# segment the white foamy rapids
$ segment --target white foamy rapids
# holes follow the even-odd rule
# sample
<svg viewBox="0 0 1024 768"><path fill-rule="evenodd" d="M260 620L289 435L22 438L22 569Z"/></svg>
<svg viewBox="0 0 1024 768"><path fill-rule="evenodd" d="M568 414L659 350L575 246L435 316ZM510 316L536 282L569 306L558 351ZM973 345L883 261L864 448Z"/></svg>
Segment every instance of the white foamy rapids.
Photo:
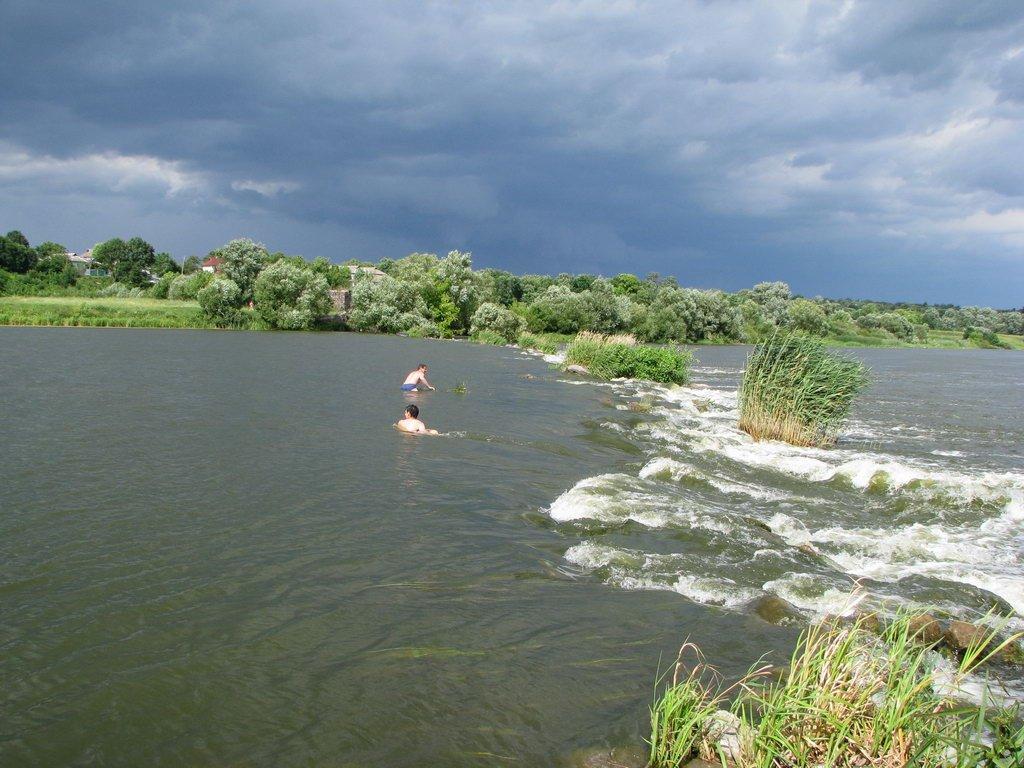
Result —
<svg viewBox="0 0 1024 768"><path fill-rule="evenodd" d="M1000 597L1018 613L1024 615L1024 563L1017 531L1022 507L1018 498L1009 504L1003 514L976 527L944 527L938 524L915 524L894 528L855 528L829 527L811 531L801 522L783 513L777 513L767 522L771 530L793 546L818 545L832 564L853 578L867 577L878 581L895 582L910 576L919 576L972 585Z"/></svg>
<svg viewBox="0 0 1024 768"><path fill-rule="evenodd" d="M854 614L863 597L863 593L854 596L852 590L853 584L839 586L831 585L820 577L803 573L789 573L782 577L763 584L763 590L777 595L796 607L816 616L849 616Z"/></svg>
<svg viewBox="0 0 1024 768"><path fill-rule="evenodd" d="M996 595L1024 619L1024 471L973 471L956 450L935 450L928 458L910 457L849 444L822 450L770 441L757 442L738 429L737 392L698 385L671 387L633 382L607 383L623 396L643 395L654 399L653 419L607 427L645 437L653 454L635 476L621 474L585 479L556 499L548 513L558 521L594 520L611 525L634 521L653 529L687 527L730 534L715 540L724 548L665 561L636 552L639 562L607 566L615 575L608 582L625 589L672 589L697 601L735 606L764 591L775 593L811 614L844 613L854 581L866 578L883 583L870 598L910 607L919 598L920 580L945 583L938 594L959 583L965 602L939 597L952 611L977 605L974 588ZM845 436L880 440L895 430L872 423L851 421ZM789 547L766 541L748 517L767 518L766 523ZM903 436L927 432L936 440L944 435L909 425L895 425ZM734 497L721 498L711 489Z"/></svg>
<svg viewBox="0 0 1024 768"><path fill-rule="evenodd" d="M1024 700L1024 688L1019 681L1002 681L982 678L972 673L961 675L955 665L939 653L930 650L928 657L931 667L931 681L933 690L940 695L977 705L981 704L1003 706L1011 705Z"/></svg>
<svg viewBox="0 0 1024 768"><path fill-rule="evenodd" d="M753 498L768 500L779 500L787 498L787 494L746 483L732 481L704 472L689 464L667 457L661 457L650 460L640 471L638 476L643 479L670 479L677 482L690 478L703 482L725 493L740 494Z"/></svg>
<svg viewBox="0 0 1024 768"><path fill-rule="evenodd" d="M774 441L757 442L737 429L716 425L711 429L675 428L670 431L691 438L690 446L699 452L715 453L747 466L774 471L811 482L826 482L842 477L857 489L875 488L893 493L906 490L924 496L945 495L966 505L974 501L1008 503L1015 494L1024 493L1024 472L982 472L974 474L961 471L951 471L935 464L897 460L890 457L847 450L800 447ZM666 427L650 429L657 436L666 436Z"/></svg>
<svg viewBox="0 0 1024 768"><path fill-rule="evenodd" d="M653 590L674 591L696 602L734 608L747 603L756 598L760 591L749 587L744 587L725 577L703 576L674 572L677 568L670 556L655 555L610 547L589 542L583 542L570 548L564 555L566 561L589 572L604 568L609 570L604 583L627 590Z"/></svg>
<svg viewBox="0 0 1024 768"><path fill-rule="evenodd" d="M621 474L605 474L582 480L558 497L547 510L552 519L561 522L589 519L604 523L621 524L631 520L649 528L679 527L698 528L727 535L733 531L733 524L725 516L716 515L712 508L682 507L677 500L671 500L645 490L633 476Z"/></svg>

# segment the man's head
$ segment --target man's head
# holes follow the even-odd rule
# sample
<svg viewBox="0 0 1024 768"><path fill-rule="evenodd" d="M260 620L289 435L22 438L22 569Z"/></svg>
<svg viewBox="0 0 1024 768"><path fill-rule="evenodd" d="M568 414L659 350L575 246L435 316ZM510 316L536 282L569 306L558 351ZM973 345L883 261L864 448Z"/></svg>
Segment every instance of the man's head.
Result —
<svg viewBox="0 0 1024 768"><path fill-rule="evenodd" d="M415 404L411 404L405 407L405 413L408 418L416 419L419 415L419 408Z"/></svg>
<svg viewBox="0 0 1024 768"><path fill-rule="evenodd" d="M426 373L428 369L428 365L424 363L420 363L417 367L417 371L418 370L425 374Z"/></svg>

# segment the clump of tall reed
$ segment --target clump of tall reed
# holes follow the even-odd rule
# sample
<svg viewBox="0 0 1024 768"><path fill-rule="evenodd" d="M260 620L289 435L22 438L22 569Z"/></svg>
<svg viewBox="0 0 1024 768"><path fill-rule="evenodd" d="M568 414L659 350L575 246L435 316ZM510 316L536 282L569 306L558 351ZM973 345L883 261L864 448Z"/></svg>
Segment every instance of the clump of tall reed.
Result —
<svg viewBox="0 0 1024 768"><path fill-rule="evenodd" d="M740 416L739 427L757 440L774 439L802 446L825 446L834 444L856 396L868 383L867 370L860 362L830 353L820 340L800 334L777 332L755 348L748 358L739 393Z"/></svg>
<svg viewBox="0 0 1024 768"><path fill-rule="evenodd" d="M601 379L624 378L640 379L663 383L683 384L689 379L689 368L693 360L692 353L678 347L641 345L631 334L606 335L584 331L579 333L566 347L565 365L582 365L593 375Z"/></svg>
<svg viewBox="0 0 1024 768"><path fill-rule="evenodd" d="M958 768L1021 765L1024 758L1024 734L1017 710L991 706L985 702L968 705L950 698L948 691L959 690L965 677L1019 639L1019 635L1000 641L995 630L968 648L951 673L938 673L941 658L930 647L915 640L907 615L893 620L879 636L868 629L865 618L847 626L836 621L814 625L800 637L787 672L778 680L763 667L753 671L725 690L700 658L691 671L676 669L673 679L651 708L651 768L678 768L694 757L739 768L816 768L820 766L886 768L909 766ZM727 711L718 708L735 691Z"/></svg>

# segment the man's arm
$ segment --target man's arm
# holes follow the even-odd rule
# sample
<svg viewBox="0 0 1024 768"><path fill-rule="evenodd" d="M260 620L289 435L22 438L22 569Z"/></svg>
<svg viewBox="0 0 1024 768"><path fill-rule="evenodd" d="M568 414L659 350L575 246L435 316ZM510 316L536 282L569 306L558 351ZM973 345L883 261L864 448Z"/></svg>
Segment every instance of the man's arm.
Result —
<svg viewBox="0 0 1024 768"><path fill-rule="evenodd" d="M428 389L433 390L436 388L432 386L426 378L425 375L421 374L420 379L424 385L426 385Z"/></svg>

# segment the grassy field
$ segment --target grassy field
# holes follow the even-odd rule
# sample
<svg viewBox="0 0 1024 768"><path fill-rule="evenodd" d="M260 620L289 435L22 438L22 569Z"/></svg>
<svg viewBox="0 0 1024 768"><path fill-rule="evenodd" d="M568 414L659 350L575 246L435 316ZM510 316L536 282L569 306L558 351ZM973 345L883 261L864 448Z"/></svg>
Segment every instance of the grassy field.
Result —
<svg viewBox="0 0 1024 768"><path fill-rule="evenodd" d="M185 328L213 328L213 324L203 318L197 303L193 301L178 301L144 298L35 297L18 296L0 297L0 325L132 327Z"/></svg>
<svg viewBox="0 0 1024 768"><path fill-rule="evenodd" d="M882 336L852 333L824 338L824 343L831 346L844 347L894 347L950 349L972 349L981 348L975 341L963 338L962 331L929 330L927 340L910 343L899 341L890 335ZM999 333L999 338L1012 349L1024 351L1024 337Z"/></svg>

